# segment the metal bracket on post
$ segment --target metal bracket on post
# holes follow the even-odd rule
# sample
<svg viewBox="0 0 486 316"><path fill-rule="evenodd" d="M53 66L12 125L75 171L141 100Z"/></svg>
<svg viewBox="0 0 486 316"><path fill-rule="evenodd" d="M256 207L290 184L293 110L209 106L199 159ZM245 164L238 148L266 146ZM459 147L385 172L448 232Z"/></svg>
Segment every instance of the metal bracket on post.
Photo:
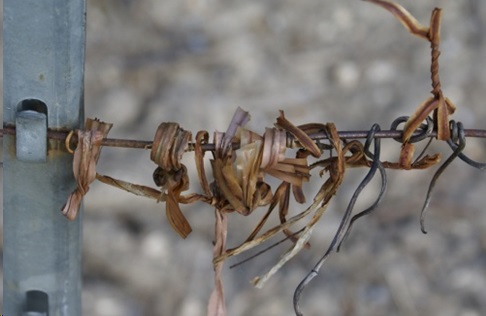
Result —
<svg viewBox="0 0 486 316"><path fill-rule="evenodd" d="M26 162L46 162L47 154L47 106L41 101L33 99L24 100L19 103L15 120L16 130L16 155L18 160Z"/></svg>
<svg viewBox="0 0 486 316"><path fill-rule="evenodd" d="M15 125L16 135L3 135L3 175L4 179L3 198L3 315L42 316L81 316L81 264L82 210L74 221L69 221L60 213L63 206L76 185L72 169L73 156L67 152L63 142L46 139L48 130L62 130L82 128L84 119L84 77L86 0L5 0L3 6L3 125Z"/></svg>

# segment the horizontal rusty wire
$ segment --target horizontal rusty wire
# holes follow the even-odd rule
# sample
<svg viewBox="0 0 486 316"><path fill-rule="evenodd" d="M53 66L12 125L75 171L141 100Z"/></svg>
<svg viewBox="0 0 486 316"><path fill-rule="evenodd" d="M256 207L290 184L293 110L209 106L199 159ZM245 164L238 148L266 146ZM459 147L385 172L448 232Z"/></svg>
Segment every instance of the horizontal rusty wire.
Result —
<svg viewBox="0 0 486 316"><path fill-rule="evenodd" d="M106 138L102 142L102 146L123 148L144 149L150 149L152 145L153 141L141 140ZM338 134L340 138L349 140L354 139L366 139L370 131L364 130L358 130L356 131L339 131ZM68 130L58 130L48 129L47 135L49 139L61 141L65 141L68 135L72 131ZM402 137L403 133L401 130L382 130L374 134L374 138L392 138L397 139ZM482 138L486 138L486 130L482 129L464 129L465 137ZM2 130L0 128L0 137L7 135L15 135L16 131L14 125L4 125ZM329 138L324 132L311 134L309 136L314 140L324 140ZM215 151L215 145L211 143L201 145L203 150L208 151ZM194 151L194 143L189 143L188 146L187 151ZM437 132L433 131L426 137L437 137ZM291 143L293 139L292 135L287 134L288 143ZM418 136L423 132L417 131L412 134L412 136ZM239 145L234 143L232 148L237 149ZM73 137L72 141L76 141L76 136Z"/></svg>

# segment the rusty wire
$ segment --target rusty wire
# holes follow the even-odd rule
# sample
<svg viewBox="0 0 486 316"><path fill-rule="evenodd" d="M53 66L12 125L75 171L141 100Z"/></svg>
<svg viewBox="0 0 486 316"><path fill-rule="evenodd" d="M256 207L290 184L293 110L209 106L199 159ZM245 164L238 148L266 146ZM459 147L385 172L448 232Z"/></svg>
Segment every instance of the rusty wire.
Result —
<svg viewBox="0 0 486 316"><path fill-rule="evenodd" d="M107 147L142 149L150 149L154 141L111 138L103 138L101 145ZM339 131L338 134L340 138L344 140L361 139L367 139L369 132L368 130L352 130L350 131ZM401 139L403 132L400 130L382 130L375 133L373 138L382 138L386 139L390 138L395 139ZM48 129L47 137L52 140L64 141L71 131L72 130L60 130ZM486 129L464 129L464 133L465 137L480 138L486 138ZM3 129L0 129L0 137L7 135L15 135L16 131L15 125L3 125ZM310 138L317 141L329 138L323 131L318 133L310 134ZM212 143L200 145L203 151L214 151L216 146ZM187 147L186 151L194 151L194 143L189 143ZM437 137L437 132L433 131L426 136L432 138ZM292 143L293 137L289 134L287 134L287 143ZM422 131L418 130L413 133L412 137L418 136L422 134ZM72 142L77 142L77 136L72 136ZM239 145L237 144L233 144L233 149L237 149Z"/></svg>

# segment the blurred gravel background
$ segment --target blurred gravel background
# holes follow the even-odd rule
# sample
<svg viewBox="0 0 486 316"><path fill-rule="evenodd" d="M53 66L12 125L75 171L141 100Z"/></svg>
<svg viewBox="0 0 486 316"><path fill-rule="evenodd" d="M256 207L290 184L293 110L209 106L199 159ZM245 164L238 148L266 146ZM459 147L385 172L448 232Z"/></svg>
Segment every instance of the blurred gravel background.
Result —
<svg viewBox="0 0 486 316"><path fill-rule="evenodd" d="M368 129L376 122L386 129L396 116L409 115L429 94L429 44L411 35L385 10L362 1L218 0L88 0L88 15L86 79L86 117L96 117L115 124L110 137L151 140L159 123L173 120L188 130L225 130L237 105L250 112L253 119L248 126L259 133L273 124L280 108L293 123L334 122L340 130ZM427 221L428 235L420 233L419 214L433 170L389 172L389 187L385 200L377 212L359 222L341 252L331 257L320 274L304 292L302 304L306 315L407 315L477 316L486 314L486 175L456 160L439 180L432 197ZM83 314L95 316L181 315L186 316L206 315L206 302L213 286L212 264L213 209L198 204L183 209L193 227L193 233L182 241L166 222L163 206L95 182L85 200L83 263ZM411 1L401 0L401 4L426 25L435 6L443 7L441 74L444 93L459 107L454 117L469 128L486 128L486 2L478 0ZM364 175L364 170L351 170L311 239L312 247L291 261L262 289L254 289L248 281L272 267L288 244L233 269L227 267L248 255L230 260L224 272L228 315L293 315L292 296L295 288L327 248L353 191ZM151 175L156 166L149 160L149 151L104 148L98 172L137 183L152 185ZM250 231L256 219L231 215L230 220L229 247L238 244ZM484 162L486 155L485 142L469 139L466 153ZM400 146L389 139L382 142L385 159L396 159ZM376 196L378 185L375 181L358 203L357 210L365 208ZM309 201L321 183L317 176L305 187ZM448 146L436 142L429 151L449 153ZM189 169L195 170L190 153L184 158ZM195 177L190 190L199 190Z"/></svg>

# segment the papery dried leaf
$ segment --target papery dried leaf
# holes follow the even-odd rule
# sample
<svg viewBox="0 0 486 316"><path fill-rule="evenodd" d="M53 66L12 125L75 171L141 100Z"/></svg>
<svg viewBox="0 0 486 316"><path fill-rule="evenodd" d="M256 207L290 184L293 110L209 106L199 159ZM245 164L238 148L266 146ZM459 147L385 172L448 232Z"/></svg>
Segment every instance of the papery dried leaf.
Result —
<svg viewBox="0 0 486 316"><path fill-rule="evenodd" d="M307 150L316 158L320 157L321 153L320 149L314 141L303 131L294 125L284 117L284 111L280 111L280 115L277 119L276 125L281 128L293 135L296 140Z"/></svg>
<svg viewBox="0 0 486 316"><path fill-rule="evenodd" d="M288 228L311 213L316 210L315 214L306 226L306 231L311 231L313 226L315 225L322 215L332 197L334 196L343 179L345 166L344 155L342 151L342 146L336 129L333 123L327 124L328 134L339 158L332 168L332 172L329 172L329 178L323 185L315 197L313 203L304 211L292 217L285 222L268 230L260 236L247 241L239 246L228 250L223 254L212 261L215 262L221 262L230 257L248 250L264 242L279 232ZM283 257L279 263L270 270L268 276L274 274L279 267L302 249L306 244L307 234L301 233L298 243L294 244L288 254ZM286 189L285 185L281 185L274 196L274 200L269 209L276 206L278 201ZM261 280L258 284L262 285ZM322 206L318 207L319 203Z"/></svg>
<svg viewBox="0 0 486 316"><path fill-rule="evenodd" d="M238 180L231 164L225 164L222 168L222 175L225 181L224 182L225 184L231 192L234 197L240 200L244 199L243 198L243 191Z"/></svg>
<svg viewBox="0 0 486 316"><path fill-rule="evenodd" d="M392 13L404 26L410 33L424 39L428 40L429 28L422 25L404 8L398 4L392 2L380 0L364 0L376 4L382 7Z"/></svg>
<svg viewBox="0 0 486 316"><path fill-rule="evenodd" d="M234 115L222 139L221 145L216 149L221 151L220 152L217 157L219 156L222 157L227 155L230 149L233 138L236 134L238 127L243 127L250 119L249 113L245 111L238 107L234 114Z"/></svg>
<svg viewBox="0 0 486 316"><path fill-rule="evenodd" d="M241 147L235 160L236 177L242 192L242 200L248 208L253 209L254 207L252 203L257 184L261 161L261 155L262 145L261 141L256 141L256 142L245 145Z"/></svg>
<svg viewBox="0 0 486 316"><path fill-rule="evenodd" d="M248 144L263 140L262 136L254 132L240 126L237 130L236 136L239 140L240 144L240 148Z"/></svg>
<svg viewBox="0 0 486 316"><path fill-rule="evenodd" d="M184 239L193 231L189 223L179 208L179 204L177 199L178 193L173 192L169 189L167 194L166 201L166 216L173 229Z"/></svg>
<svg viewBox="0 0 486 316"><path fill-rule="evenodd" d="M223 174L223 163L220 158L215 160L211 160L211 163L213 171L213 175L219 191L222 196L232 207L232 209L240 213L245 215L249 214L249 211L242 202L241 200L236 197L228 186L226 182L225 176Z"/></svg>

